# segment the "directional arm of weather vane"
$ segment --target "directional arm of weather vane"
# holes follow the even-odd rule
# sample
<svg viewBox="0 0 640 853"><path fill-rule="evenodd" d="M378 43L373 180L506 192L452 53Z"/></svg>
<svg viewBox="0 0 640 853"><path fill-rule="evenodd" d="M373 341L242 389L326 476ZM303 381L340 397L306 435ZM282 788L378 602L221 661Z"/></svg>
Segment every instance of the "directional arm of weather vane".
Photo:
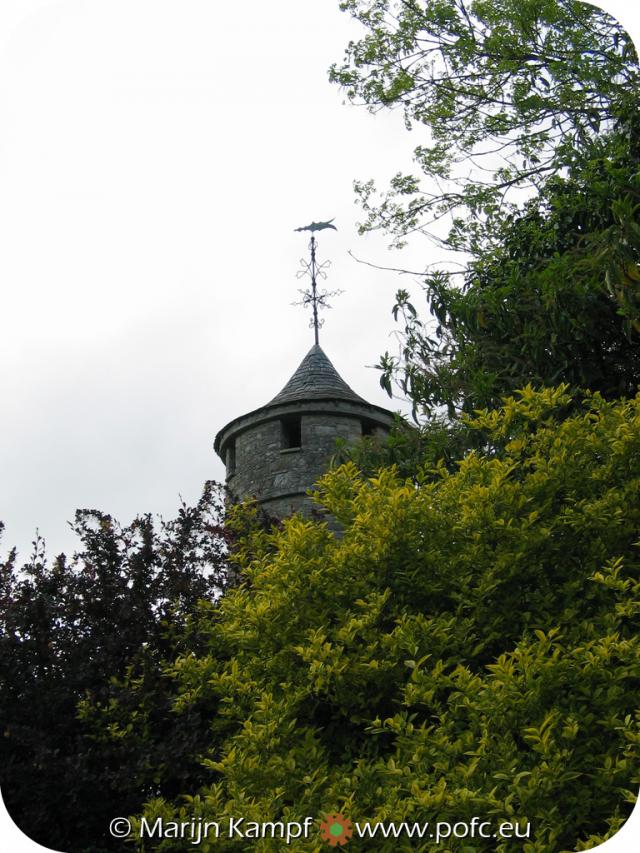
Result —
<svg viewBox="0 0 640 853"><path fill-rule="evenodd" d="M325 290L320 294L317 295L317 299L320 305L324 307L331 308L333 307L326 302L327 299L335 297L342 295L345 291L341 289L335 289L337 290L329 291Z"/></svg>
<svg viewBox="0 0 640 853"><path fill-rule="evenodd" d="M311 276L311 263L302 258L301 257L300 262L301 269L296 272L296 278L300 278L306 275Z"/></svg>
<svg viewBox="0 0 640 853"><path fill-rule="evenodd" d="M331 260L327 260L319 264L316 265L316 274L325 280L327 277L326 269L328 269L331 265Z"/></svg>
<svg viewBox="0 0 640 853"><path fill-rule="evenodd" d="M301 258L300 263L301 268L296 273L296 278L300 278L306 275L312 278L314 273L313 263ZM326 270L331 266L331 260L327 260L319 264L315 263L315 276L324 279L328 278Z"/></svg>

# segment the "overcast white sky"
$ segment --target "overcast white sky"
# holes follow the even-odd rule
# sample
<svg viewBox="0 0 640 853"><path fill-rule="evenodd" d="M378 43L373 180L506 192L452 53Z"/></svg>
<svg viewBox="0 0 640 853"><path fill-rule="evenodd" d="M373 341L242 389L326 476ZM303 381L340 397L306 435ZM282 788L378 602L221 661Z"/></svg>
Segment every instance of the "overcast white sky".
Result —
<svg viewBox="0 0 640 853"><path fill-rule="evenodd" d="M308 236L292 230L313 220L334 217L339 230L319 235L319 258L333 261L326 287L345 290L327 314L320 342L347 382L370 402L393 406L378 386L378 372L369 368L385 348L394 346L390 310L396 289L413 281L357 264L347 250L371 261L419 269L436 257L430 244L419 242L400 255L387 252L384 237L357 237L352 179L377 177L382 185L397 169L409 168L412 143L399 113L372 115L343 103L343 94L328 82L327 69L360 30L333 0L224 3L194 0L5 0L0 8L0 387L3 395L0 434L0 517L7 526L0 554L15 544L26 559L37 526L46 539L49 553L73 549L76 541L66 525L78 507L100 508L126 523L142 511L174 516L181 494L189 503L198 499L205 478L223 478L223 469L212 448L213 436L227 421L266 402L282 387L313 342L306 312L289 304L297 298L299 258L306 253Z"/></svg>
<svg viewBox="0 0 640 853"><path fill-rule="evenodd" d="M396 277L359 266L347 254L349 248L372 260L390 262L384 240L362 240L356 236L352 178L390 174L409 159L400 116L377 116L343 105L341 92L327 82L327 70L357 29L333 2L310 4L287 0L245 3L49 0L5 2L0 12L0 237L2 437L0 444L0 516L7 525L2 552L15 543L26 557L37 526L52 552L75 547L66 523L77 507L100 508L125 521L146 510L173 516L180 498L195 502L205 478L223 478L223 468L212 449L213 435L229 420L266 402L281 388L313 342L306 312L289 304L297 298L299 258L306 253L308 234L294 234L293 227L335 216L339 231L321 235L318 257L333 260L326 287L346 290L327 316L321 342L346 380L372 402L389 405L370 366L388 344Z"/></svg>

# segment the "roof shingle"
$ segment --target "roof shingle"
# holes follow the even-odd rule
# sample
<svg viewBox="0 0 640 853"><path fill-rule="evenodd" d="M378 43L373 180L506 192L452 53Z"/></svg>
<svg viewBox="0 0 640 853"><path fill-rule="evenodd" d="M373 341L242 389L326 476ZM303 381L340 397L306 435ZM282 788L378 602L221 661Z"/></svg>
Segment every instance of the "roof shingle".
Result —
<svg viewBox="0 0 640 853"><path fill-rule="evenodd" d="M366 404L365 400L355 393L340 376L333 365L320 346L316 344L309 351L285 386L267 405L270 406L288 402L316 399L336 398L348 400Z"/></svg>

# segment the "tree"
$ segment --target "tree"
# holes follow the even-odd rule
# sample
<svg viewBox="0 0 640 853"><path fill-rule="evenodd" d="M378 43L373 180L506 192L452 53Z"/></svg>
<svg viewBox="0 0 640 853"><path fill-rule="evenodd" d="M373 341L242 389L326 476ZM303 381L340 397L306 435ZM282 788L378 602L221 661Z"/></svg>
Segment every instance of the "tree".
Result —
<svg viewBox="0 0 640 853"><path fill-rule="evenodd" d="M410 0L349 0L340 5L366 27L366 36L349 44L344 64L332 67L331 78L346 88L349 98L373 109L402 108L408 127L424 128L428 136L413 154L421 175L398 174L380 200L371 181L355 185L367 216L361 230L383 229L397 246L415 231L427 234L451 251L465 253L465 266L459 271L440 269L422 277L433 320L423 321L405 289L399 290L393 313L404 320L399 356L385 354L380 363L382 384L390 393L394 380L414 404L414 411L431 417L444 409L451 418L479 407L499 405L502 397L527 384L551 386L565 381L575 388L598 390L608 397L634 394L640 380L640 183L640 130L634 105L640 74L636 54L628 34L607 14L589 4L563 0L503 0L465 4L464 0L443 0L423 4Z"/></svg>
<svg viewBox="0 0 640 853"><path fill-rule="evenodd" d="M640 723L636 709L640 672L638 527L640 523L640 400L612 403L590 394L580 414L566 415L574 404L564 389L524 390L500 409L465 420L467 430L485 433L490 451L469 454L454 471L425 472L421 482L405 481L391 468L367 479L352 464L332 471L321 481L318 500L344 527L338 539L323 524L294 517L273 533L254 535L238 551L242 584L225 595L209 635L210 653L180 656L173 666L176 710L205 700L218 703L227 731L200 757L210 776L205 786L189 786L172 803L160 797L144 807L146 822L212 820L222 825L215 849L246 849L257 842L226 838L229 815L259 822L294 821L341 810L355 821L469 821L476 815L532 826L523 851L586 849L619 829L637 796ZM377 851L427 850L434 842L403 837L375 840ZM474 851L508 851L512 842L473 838ZM153 842L161 850L184 849L185 841L168 836ZM310 838L296 841L296 850L318 850L317 828ZM259 842L261 850L281 850L282 840L265 837ZM348 846L355 851L371 849L371 841L354 836ZM134 821L134 837L141 827L139 814Z"/></svg>
<svg viewBox="0 0 640 853"><path fill-rule="evenodd" d="M424 323L404 290L398 292L394 314L403 320L401 356L385 355L381 362L382 382L389 391L395 378L416 409L431 416L443 406L453 418L461 411L499 405L502 397L527 384L551 386L563 381L575 388L597 390L609 398L634 395L640 379L639 291L640 229L636 221L640 200L640 136L634 123L632 133L615 148L611 140L592 148L566 175L549 181L536 197L528 201L520 212L505 216L493 233L494 249L486 250L468 264L462 287L438 271L424 278L433 322Z"/></svg>
<svg viewBox="0 0 640 853"><path fill-rule="evenodd" d="M0 776L4 801L14 820L26 834L45 845L64 851L109 850L119 845L107 832L110 818L139 809L144 799L164 792L171 796L198 777L200 768L194 757L209 739L210 713L194 706L181 721L171 712L171 684L163 672L164 662L185 649L199 650L197 632L189 627L198 601L215 602L225 584L227 541L221 524L223 493L218 486L208 482L196 507L183 505L176 520L156 523L146 514L124 528L107 514L91 510L77 511L74 527L82 546L70 561L62 554L49 565L41 539L36 541L31 561L19 571L14 551L0 569L0 714L4 726L0 743ZM82 702L126 707L133 721L129 729L106 741L95 737L88 722L77 711Z"/></svg>
<svg viewBox="0 0 640 853"><path fill-rule="evenodd" d="M339 4L366 28L366 36L349 44L343 64L331 67L330 78L344 87L350 100L374 111L384 108L401 108L407 127L427 126L428 138L414 149L414 159L422 176L397 174L379 205L374 205L375 187L371 181L356 184L367 217L362 230L382 228L400 245L407 235L419 230L439 237L430 227L446 216L458 213L450 245L476 253L490 240L490 228L461 227L468 215L490 226L494 217L512 209L509 200L520 191L539 190L549 178L563 173L578 151L631 118L640 76L635 49L629 36L611 16L589 4L567 0L478 0L467 5L463 0L440 0L424 3L413 0L345 0Z"/></svg>

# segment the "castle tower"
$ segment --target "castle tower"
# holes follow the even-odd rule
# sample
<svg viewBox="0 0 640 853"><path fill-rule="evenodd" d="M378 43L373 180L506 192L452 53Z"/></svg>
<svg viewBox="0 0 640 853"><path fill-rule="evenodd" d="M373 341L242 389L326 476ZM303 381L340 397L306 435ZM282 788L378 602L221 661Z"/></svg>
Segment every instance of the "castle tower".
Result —
<svg viewBox="0 0 640 853"><path fill-rule="evenodd" d="M226 481L231 492L239 498L255 497L267 512L278 517L285 517L294 512L310 514L313 504L306 493L327 469L330 459L335 452L336 439L341 438L351 445L363 435L387 434L393 421L393 414L385 409L367 402L353 391L341 377L318 343L314 344L284 387L269 403L233 420L220 430L215 439L214 448L226 466Z"/></svg>
<svg viewBox="0 0 640 853"><path fill-rule="evenodd" d="M337 230L330 220L326 222L314 222L295 231L311 231L309 262L302 260L302 270L297 274L310 277L311 289L302 292L302 305L311 307L315 343L284 387L268 404L230 421L215 437L214 448L226 466L226 481L230 492L238 498L255 497L267 513L279 517L286 517L294 512L311 513L314 505L307 493L327 469L339 438L351 445L363 435L387 434L395 418L388 410L368 403L354 392L341 377L319 345L319 309L328 307L327 298L338 293L318 292L317 277L325 278L328 261L317 264L315 232L327 229Z"/></svg>

